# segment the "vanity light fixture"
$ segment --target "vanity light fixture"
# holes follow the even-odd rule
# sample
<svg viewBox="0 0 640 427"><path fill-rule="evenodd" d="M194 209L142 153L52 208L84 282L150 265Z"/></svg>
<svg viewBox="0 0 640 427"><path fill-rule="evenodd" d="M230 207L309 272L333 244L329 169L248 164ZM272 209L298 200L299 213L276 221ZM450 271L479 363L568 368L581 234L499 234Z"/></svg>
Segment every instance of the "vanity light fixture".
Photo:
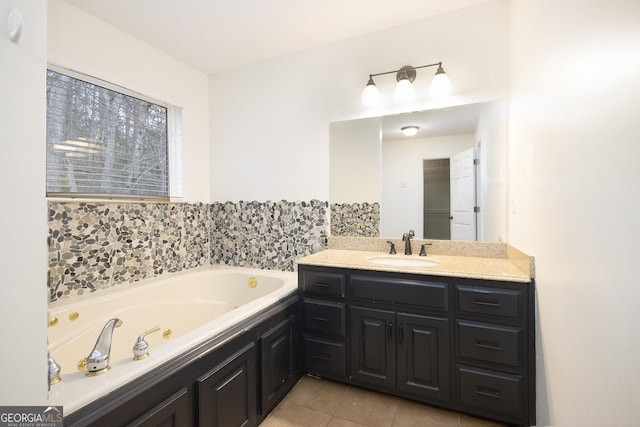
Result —
<svg viewBox="0 0 640 427"><path fill-rule="evenodd" d="M405 126L401 128L402 133L406 136L409 137L415 136L419 129L419 126L412 125L410 126Z"/></svg>
<svg viewBox="0 0 640 427"><path fill-rule="evenodd" d="M431 95L437 96L446 94L451 91L451 85L447 76L442 66L442 62L414 67L412 66L404 66L397 70L388 71L369 75L369 79L361 97L362 101L365 106L377 106L380 100L379 92L372 77L395 73L397 84L395 91L395 97L397 101L402 102L410 101L415 95L412 83L416 77L416 70L420 68L432 67L437 66L437 70L432 82L430 90Z"/></svg>

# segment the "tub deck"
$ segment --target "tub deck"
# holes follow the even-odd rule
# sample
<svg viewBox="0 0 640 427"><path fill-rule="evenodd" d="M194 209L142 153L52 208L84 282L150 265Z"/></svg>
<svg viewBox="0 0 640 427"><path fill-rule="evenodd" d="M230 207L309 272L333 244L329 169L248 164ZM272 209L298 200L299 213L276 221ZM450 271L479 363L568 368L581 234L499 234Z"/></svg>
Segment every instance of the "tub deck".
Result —
<svg viewBox="0 0 640 427"><path fill-rule="evenodd" d="M130 289L109 291L76 299L71 303L57 302L50 306L50 319L57 318L57 324L49 328L49 350L51 355L62 368L62 381L52 386L49 395L49 405L64 405L65 415L120 387L188 351L203 342L218 336L270 306L297 291L297 273L221 266L208 266L126 286ZM77 368L78 362L90 353L105 322L114 316L124 321L122 326L114 330L111 354L111 370L102 375L89 377ZM150 357L134 362L132 348L139 334L160 325L160 331L149 334L145 339L149 344Z"/></svg>

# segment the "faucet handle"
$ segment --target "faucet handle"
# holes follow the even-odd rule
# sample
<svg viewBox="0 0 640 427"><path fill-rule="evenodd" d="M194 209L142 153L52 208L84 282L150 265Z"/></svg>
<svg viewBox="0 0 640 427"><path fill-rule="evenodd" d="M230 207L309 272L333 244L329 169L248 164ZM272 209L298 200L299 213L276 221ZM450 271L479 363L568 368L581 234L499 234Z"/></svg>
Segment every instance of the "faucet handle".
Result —
<svg viewBox="0 0 640 427"><path fill-rule="evenodd" d="M419 256L427 256L426 249L425 247L428 245L432 245L432 243L423 243L422 245L421 243L421 247L420 251Z"/></svg>
<svg viewBox="0 0 640 427"><path fill-rule="evenodd" d="M390 249L389 254L396 254L395 244L391 241L390 240L386 242L389 244L390 244Z"/></svg>
<svg viewBox="0 0 640 427"><path fill-rule="evenodd" d="M48 359L48 376L49 386L56 384L62 380L61 375L61 367L49 354Z"/></svg>
<svg viewBox="0 0 640 427"><path fill-rule="evenodd" d="M149 355L148 349L149 345L144 339L148 334L161 330L161 326L156 326L149 330L144 332L138 336L137 340L133 347L133 351L134 355L133 360L137 361L138 360L146 359Z"/></svg>

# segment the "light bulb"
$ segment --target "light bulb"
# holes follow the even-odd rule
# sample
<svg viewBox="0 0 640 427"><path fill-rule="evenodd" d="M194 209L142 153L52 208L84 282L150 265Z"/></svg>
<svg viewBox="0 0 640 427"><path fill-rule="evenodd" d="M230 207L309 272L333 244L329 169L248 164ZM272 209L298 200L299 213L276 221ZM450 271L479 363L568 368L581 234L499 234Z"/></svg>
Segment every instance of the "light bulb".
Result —
<svg viewBox="0 0 640 427"><path fill-rule="evenodd" d="M379 104L380 100L379 92L371 76L370 76L369 80L362 94L361 99L363 104L370 107L375 106Z"/></svg>
<svg viewBox="0 0 640 427"><path fill-rule="evenodd" d="M415 94L413 86L408 78L404 78L399 80L395 89L395 99L399 102L408 102L414 98Z"/></svg>
<svg viewBox="0 0 640 427"><path fill-rule="evenodd" d="M430 94L433 96L437 96L446 95L450 93L452 89L449 79L441 65L439 65L436 73L432 81L430 89Z"/></svg>

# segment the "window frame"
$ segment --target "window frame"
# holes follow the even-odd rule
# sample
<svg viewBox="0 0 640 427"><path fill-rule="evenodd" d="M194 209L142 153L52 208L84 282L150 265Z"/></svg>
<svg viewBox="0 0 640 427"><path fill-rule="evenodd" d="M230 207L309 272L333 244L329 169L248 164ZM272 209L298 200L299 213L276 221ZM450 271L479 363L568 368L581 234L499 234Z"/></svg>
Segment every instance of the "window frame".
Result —
<svg viewBox="0 0 640 427"><path fill-rule="evenodd" d="M55 192L50 192L45 188L47 198L58 201L71 200L90 200L103 201L107 200L171 202L181 200L183 196L182 138L182 108L175 105L94 76L52 63L48 63L46 69L50 71L105 88L112 91L166 108L167 112L167 140L166 144L167 156L167 166L168 196L149 196L130 194L109 194L87 193ZM47 140L46 146L47 158L49 151L49 144ZM46 178L48 179L48 166L47 164Z"/></svg>

